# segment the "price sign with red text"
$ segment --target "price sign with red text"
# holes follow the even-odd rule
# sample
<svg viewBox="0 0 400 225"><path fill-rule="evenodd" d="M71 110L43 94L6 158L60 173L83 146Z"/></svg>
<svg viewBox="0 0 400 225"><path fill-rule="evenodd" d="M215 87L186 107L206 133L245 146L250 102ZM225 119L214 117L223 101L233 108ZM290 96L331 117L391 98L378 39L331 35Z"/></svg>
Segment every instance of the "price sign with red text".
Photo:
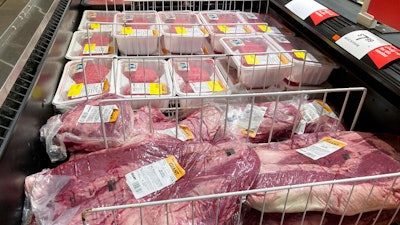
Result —
<svg viewBox="0 0 400 225"><path fill-rule="evenodd" d="M396 47L372 33L366 30L357 30L348 33L342 36L335 35L333 38L337 44L355 57L360 60L367 55L372 61L379 69L392 61L400 58L400 50Z"/></svg>

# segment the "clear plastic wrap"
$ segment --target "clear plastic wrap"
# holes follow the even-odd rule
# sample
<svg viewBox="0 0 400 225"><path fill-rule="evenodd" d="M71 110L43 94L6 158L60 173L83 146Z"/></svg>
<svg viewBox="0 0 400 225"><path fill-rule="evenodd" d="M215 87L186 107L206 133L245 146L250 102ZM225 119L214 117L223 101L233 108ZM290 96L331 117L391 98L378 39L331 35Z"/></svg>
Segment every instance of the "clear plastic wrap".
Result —
<svg viewBox="0 0 400 225"><path fill-rule="evenodd" d="M155 134L151 135L138 135L123 146L90 153L74 160L69 161L53 169L47 169L27 177L25 184L27 195L32 203L32 209L37 220L42 224L81 224L81 212L94 207L135 203L177 198L199 196L210 194L230 192L249 189L258 173L260 162L255 152L242 142L235 141L221 142L215 145L205 142L183 142L166 135ZM226 198L194 201L173 204L168 207L163 206L146 207L142 209L127 208L116 211L115 214L103 212L89 215L85 217L87 223L92 225L99 224L111 224L115 217L119 224L165 224L167 217L170 224L209 224L214 223L223 224L238 212L240 197L228 197ZM175 156L180 166L185 170L186 174L174 183L158 191L136 199L128 186L126 175L137 169L163 159L171 155ZM168 211L168 217L164 216ZM141 221L139 214L143 216Z"/></svg>
<svg viewBox="0 0 400 225"><path fill-rule="evenodd" d="M65 159L67 152L88 152L100 150L106 147L105 142L106 140L109 147L114 147L123 144L126 139L130 138L133 133L134 125L133 121L134 115L129 102L120 102L115 94L106 94L102 97L96 98L84 101L62 115L55 116L49 119L45 125L41 129L41 138L45 141L50 160L55 161ZM109 102L102 105L103 117L109 114L109 118L103 118L105 133L104 135L102 127L98 103L104 99L115 99L115 102Z"/></svg>
<svg viewBox="0 0 400 225"><path fill-rule="evenodd" d="M296 135L290 140L256 146L252 148L257 152L261 161L260 173L252 188L253 189L310 183L359 177L381 174L387 174L400 171L399 153L392 147L382 140L370 133L347 131L330 133L326 132ZM295 213L307 211L325 211L332 214L352 216L364 212L376 211L381 209L396 209L400 200L400 184L391 178L361 181L349 183L329 184L323 184L313 187L302 187L268 192L252 194L247 197L247 203L252 207L263 212ZM325 137L329 137L338 141L331 142L336 144L341 142L346 144L339 149L324 157L315 160L311 158L311 153L307 156L299 153L299 149L315 145Z"/></svg>

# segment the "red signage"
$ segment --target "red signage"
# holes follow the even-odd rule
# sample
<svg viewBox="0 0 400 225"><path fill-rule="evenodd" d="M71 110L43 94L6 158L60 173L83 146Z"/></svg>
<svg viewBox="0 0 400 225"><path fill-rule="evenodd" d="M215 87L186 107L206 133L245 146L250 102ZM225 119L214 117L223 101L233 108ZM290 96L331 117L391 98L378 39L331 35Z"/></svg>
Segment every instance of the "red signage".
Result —
<svg viewBox="0 0 400 225"><path fill-rule="evenodd" d="M400 31L400 4L399 0L370 0L369 6L367 12L372 15L373 15L375 19L379 22L389 26L399 31Z"/></svg>

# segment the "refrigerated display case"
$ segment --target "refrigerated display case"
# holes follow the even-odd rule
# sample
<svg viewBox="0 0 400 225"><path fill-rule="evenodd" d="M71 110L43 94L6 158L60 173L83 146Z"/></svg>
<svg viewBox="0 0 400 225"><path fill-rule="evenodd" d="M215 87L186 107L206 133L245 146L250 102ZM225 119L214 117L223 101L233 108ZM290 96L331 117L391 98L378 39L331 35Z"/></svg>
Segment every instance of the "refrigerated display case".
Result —
<svg viewBox="0 0 400 225"><path fill-rule="evenodd" d="M338 110L338 119L348 125L347 130L386 133L396 136L388 141L399 150L399 109L398 100L399 94L400 66L398 60L379 70L353 57L336 45L331 39L335 32L345 27L357 25L352 18L361 6L351 1L318 1L336 10L341 16L327 21L316 27L310 25L310 21L302 21L283 6L289 0L253 1L183 1L179 2L115 1L64 0L52 1L8 1L0 3L0 13L7 16L7 20L2 21L0 59L0 68L2 80L0 94L1 99L0 120L1 137L0 142L0 194L0 216L3 224L29 224L34 218L29 210L30 203L25 195L25 178L46 168L55 168L63 162L51 162L46 152L46 147L40 139L40 129L50 117L59 112L52 102L67 62L66 55L73 33L77 30L85 10L108 10L115 11L134 10L138 11L149 10L161 11L174 10L204 11L217 9L226 10L252 11L256 13L267 13L299 36L306 40L332 60L339 66L328 79L329 89L324 88L302 91L300 84L295 91L284 92L276 85L278 92L255 93L241 87L238 94L233 91L228 94L205 96L162 96L147 99L129 98L121 101L150 102L164 100L174 104L164 113L172 118L174 122L180 121L176 112L181 110L176 103L180 100L195 100L201 104L205 102L233 103L238 100L249 99L252 104L238 107L244 111L250 108L255 111L264 109L254 103L267 99L275 101L277 106L295 95L316 96L323 99L323 105L328 99ZM258 204L258 208L269 207L258 197L277 192L282 196L294 197L290 195L288 190L305 190L299 194L304 197L299 207L307 208L310 203L311 190L321 188L329 193L335 185L349 184L350 191L359 188L356 184L365 180L374 180L378 183L383 179L390 180L387 185L391 188L395 187L398 174L387 174L383 176L371 176L339 181L325 180L319 183L301 184L273 188L269 187L253 190L218 193L206 192L207 196L192 197L182 195L183 199L174 199L165 201L128 205L120 203L113 208L97 208L84 212L83 223L86 219L89 225L93 215L98 215L97 211L104 211L108 216L121 210L134 210L143 207L144 211L148 212L146 206L159 205L157 209L172 207L178 203L183 203L191 213L197 205L196 200L210 199L215 202L223 202L227 199L234 199L240 203L234 206L246 211L247 205L242 204L244 196L253 196L252 203ZM398 221L396 215L399 207L393 206L391 212L383 211L378 213L384 216L386 223ZM247 126L239 132L247 142L251 139L252 122L248 119ZM399 47L399 33L381 34L388 41ZM301 213L296 215L290 214L290 220L304 221L314 214ZM226 128L239 110L229 110L223 112L230 116L224 121ZM224 208L217 207L216 212L236 218L241 214L224 213ZM156 60L172 57L161 52L154 56ZM338 214L349 220L346 213L349 202ZM208 118L204 111L200 111L201 120ZM361 218L370 217L372 222L375 215L366 214ZM329 211L321 210L324 216L330 217ZM269 143L273 137L271 133L266 137ZM283 214L291 212L284 205ZM274 215L278 221L283 220L281 215ZM222 54L216 57L226 58L233 57ZM199 220L193 216L185 222ZM201 125L199 131L201 136L204 131ZM370 193L375 193L373 187L369 188ZM180 125L175 124L176 130L181 129ZM231 85L232 81L228 79L226 85ZM227 77L230 71L221 74ZM335 217L335 224L341 224ZM384 208L379 205L374 210ZM214 218L212 224L220 220ZM107 187L113 189L113 183ZM256 217L264 219L262 214ZM15 9L14 14L8 9ZM365 198L369 200L368 191ZM272 110L272 118L276 118ZM230 70L234 69L227 63ZM226 152L227 156L233 152Z"/></svg>

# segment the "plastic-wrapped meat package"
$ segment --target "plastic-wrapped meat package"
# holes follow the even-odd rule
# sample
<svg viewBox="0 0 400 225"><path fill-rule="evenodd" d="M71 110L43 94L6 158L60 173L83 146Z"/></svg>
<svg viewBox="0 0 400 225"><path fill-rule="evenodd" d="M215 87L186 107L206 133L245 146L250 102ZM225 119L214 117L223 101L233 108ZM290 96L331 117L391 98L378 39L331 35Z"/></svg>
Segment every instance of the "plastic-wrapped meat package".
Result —
<svg viewBox="0 0 400 225"><path fill-rule="evenodd" d="M81 21L79 25L78 30L90 30L105 31L109 32L112 31L112 24L114 20L114 15L119 11L114 11L90 10L85 10L83 13Z"/></svg>
<svg viewBox="0 0 400 225"><path fill-rule="evenodd" d="M342 219L341 215L337 215L326 213L322 219L323 212L306 212L303 220L303 213L264 213L261 225L280 225L283 217L283 224L288 225L337 225L339 224L344 225L369 225L373 224L378 225L387 225L391 220L396 210L384 210L381 212L377 211L364 213L351 216L344 216ZM245 206L243 212L242 219L243 224L250 225L260 225L261 212L253 209L249 209ZM400 219L398 215L394 221L398 221Z"/></svg>
<svg viewBox="0 0 400 225"><path fill-rule="evenodd" d="M293 36L296 34L292 31L291 31L276 19L272 16L268 14L262 14L251 12L238 12L239 15L243 18L246 23L252 23L251 27L253 28L255 32L265 34L274 34L272 35L282 34L286 36Z"/></svg>
<svg viewBox="0 0 400 225"><path fill-rule="evenodd" d="M71 60L80 59L84 56L117 56L117 50L114 44L114 40L112 36L111 37L111 32L90 30L79 30L74 32L73 36L68 48L67 52L65 56L66 58Z"/></svg>
<svg viewBox="0 0 400 225"><path fill-rule="evenodd" d="M119 205L204 195L244 190L248 189L252 184L258 172L260 162L255 152L242 142L233 141L223 142L213 145L206 142L183 142L166 135L155 134L136 136L123 146L89 153L75 160L71 160L52 169L47 169L27 177L25 183L26 193L31 203L36 219L42 224L82 224L81 211L95 207ZM231 218L239 209L240 197L225 197L227 198L194 201L170 204L167 209L165 205L137 208L126 208L115 211L115 218L119 224L166 224L167 217L170 224L191 224L193 219L194 224L223 224ZM180 179L158 189L152 189L146 186L139 178L143 169L157 162L163 163L166 158L175 156L174 168L179 168ZM114 220L114 214L110 211L85 215L87 224L111 224ZM167 178L158 178L154 173L151 180ZM157 170L147 170L151 174Z"/></svg>
<svg viewBox="0 0 400 225"><path fill-rule="evenodd" d="M141 107L135 114L134 125L135 123L135 133L148 133L152 132L166 134L184 141L188 140L191 141L197 141L201 140L206 141L214 141L220 138L221 136L220 132L223 125L223 111L216 107L211 105L207 105L202 108L190 110L185 110L184 115L178 118L172 117L166 117L158 108Z"/></svg>
<svg viewBox="0 0 400 225"><path fill-rule="evenodd" d="M258 145L253 148L257 153L261 161L260 172L252 189L311 183L393 173L400 171L399 153L389 144L371 133L344 131L340 132L324 132L308 134L296 135L290 140L268 144ZM247 196L247 203L251 207L264 212L294 213L308 211L325 211L332 214L352 216L364 212L370 212L380 210L381 208L391 210L397 208L400 200L400 183L393 178L385 178L374 180L368 180L356 182L340 183L333 185L328 184L309 187L298 188L292 187L289 193L287 189L252 194Z"/></svg>
<svg viewBox="0 0 400 225"><path fill-rule="evenodd" d="M62 115L56 115L50 118L46 124L41 127L41 137L46 146L47 151L49 156L52 161L64 160L67 156L67 152L88 152L97 151L106 147L105 142L106 140L109 147L114 147L122 144L132 136L134 127L133 120L133 111L128 102L120 102L115 94L107 94L101 97L84 101ZM101 114L103 118L105 135L103 132L103 128L100 117L99 102L106 99L115 99L115 101L103 103Z"/></svg>
<svg viewBox="0 0 400 225"><path fill-rule="evenodd" d="M200 19L196 13L188 11L163 11L158 13L160 19L163 24L162 28L164 45L165 49L173 53L190 54L203 53L203 48L206 42L206 37L208 37L208 33L202 25L202 23Z"/></svg>
<svg viewBox="0 0 400 225"><path fill-rule="evenodd" d="M269 102L257 103L252 106L249 104L245 104L231 105L228 109L227 119L228 123L228 133L237 139L246 140L247 136L249 142L257 143L268 142L271 135L271 140L281 140L290 138L293 129L295 124L296 118L298 115L297 105L290 101L286 101L284 102ZM247 131L250 127L250 132Z"/></svg>

